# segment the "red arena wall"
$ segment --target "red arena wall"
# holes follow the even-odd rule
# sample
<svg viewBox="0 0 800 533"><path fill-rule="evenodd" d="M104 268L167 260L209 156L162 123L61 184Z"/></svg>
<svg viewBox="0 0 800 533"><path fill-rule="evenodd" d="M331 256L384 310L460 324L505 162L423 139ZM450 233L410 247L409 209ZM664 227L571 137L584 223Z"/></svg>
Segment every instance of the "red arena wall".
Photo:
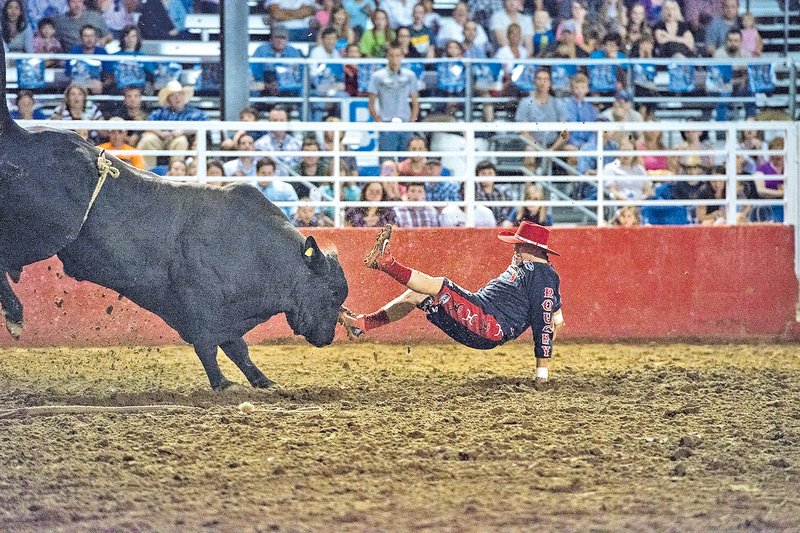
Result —
<svg viewBox="0 0 800 533"><path fill-rule="evenodd" d="M553 228L549 244L563 255L552 259L562 279L563 310L566 322L562 338L604 341L640 339L700 339L712 341L798 338L795 318L798 283L794 273L792 227L777 225L720 227ZM181 342L177 334L157 317L107 289L66 277L58 260L52 259L26 267L16 290L25 307L25 329L21 341L14 341L6 334L0 336L0 346L10 347L115 345L122 344L172 344ZM496 239L497 229L416 229L395 231L392 250L408 265L433 275L444 275L471 291L506 269L513 247ZM374 241L375 229L314 229L305 232L316 236L324 249L337 249L351 287L346 305L359 312L373 311L401 293L403 288L384 274L364 268L361 260ZM392 342L441 341L446 337L417 313L403 321L370 333L371 340ZM291 331L281 315L248 333L248 342L293 338ZM341 330L336 338L345 339Z"/></svg>

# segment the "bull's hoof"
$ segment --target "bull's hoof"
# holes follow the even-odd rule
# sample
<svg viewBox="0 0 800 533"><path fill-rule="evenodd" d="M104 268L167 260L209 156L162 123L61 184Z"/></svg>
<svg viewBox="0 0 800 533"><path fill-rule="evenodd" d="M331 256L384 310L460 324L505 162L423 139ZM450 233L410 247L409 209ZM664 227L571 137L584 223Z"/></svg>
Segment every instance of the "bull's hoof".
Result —
<svg viewBox="0 0 800 533"><path fill-rule="evenodd" d="M23 331L23 326L22 322L17 323L6 319L6 327L11 336L16 340L19 340Z"/></svg>
<svg viewBox="0 0 800 533"><path fill-rule="evenodd" d="M220 382L212 387L213 390L219 392L227 390L233 388L239 387L239 384L231 381L224 377Z"/></svg>
<svg viewBox="0 0 800 533"><path fill-rule="evenodd" d="M255 388L259 388L264 389L273 387L280 388L278 384L269 379L263 376L250 383Z"/></svg>

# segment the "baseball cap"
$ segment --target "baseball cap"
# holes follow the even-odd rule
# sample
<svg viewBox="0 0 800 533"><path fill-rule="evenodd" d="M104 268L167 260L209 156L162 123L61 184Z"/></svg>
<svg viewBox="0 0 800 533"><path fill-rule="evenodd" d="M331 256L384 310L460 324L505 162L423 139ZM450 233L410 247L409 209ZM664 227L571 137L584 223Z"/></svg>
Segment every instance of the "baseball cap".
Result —
<svg viewBox="0 0 800 533"><path fill-rule="evenodd" d="M272 26L270 30L270 37L279 37L288 38L289 34L288 29L282 24L277 24Z"/></svg>
<svg viewBox="0 0 800 533"><path fill-rule="evenodd" d="M632 101L632 97L629 91L624 90L620 90L615 93L615 100L622 100L628 102Z"/></svg>

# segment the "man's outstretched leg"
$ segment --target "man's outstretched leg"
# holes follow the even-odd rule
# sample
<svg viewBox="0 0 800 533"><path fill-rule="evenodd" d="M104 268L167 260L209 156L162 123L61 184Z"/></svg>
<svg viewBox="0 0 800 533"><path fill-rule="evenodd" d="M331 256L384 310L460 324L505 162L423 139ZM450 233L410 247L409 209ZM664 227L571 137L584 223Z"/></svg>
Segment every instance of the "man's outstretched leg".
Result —
<svg viewBox="0 0 800 533"><path fill-rule="evenodd" d="M385 272L412 291L423 295L434 296L438 295L442 288L444 281L444 277L433 277L405 266L394 258L389 248L389 243L392 232L392 225L385 225L378 234L375 244L364 260L365 266Z"/></svg>

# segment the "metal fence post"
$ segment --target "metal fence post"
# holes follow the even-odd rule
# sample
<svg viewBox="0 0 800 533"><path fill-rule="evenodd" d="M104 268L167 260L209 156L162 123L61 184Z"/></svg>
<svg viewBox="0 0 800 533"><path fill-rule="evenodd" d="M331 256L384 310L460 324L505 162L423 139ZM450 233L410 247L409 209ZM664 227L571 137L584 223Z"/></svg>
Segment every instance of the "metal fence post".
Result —
<svg viewBox="0 0 800 533"><path fill-rule="evenodd" d="M788 109L791 121L796 119L797 89L798 76L797 75L798 61L789 61L789 82L788 97L789 95Z"/></svg>
<svg viewBox="0 0 800 533"><path fill-rule="evenodd" d="M473 79L472 75L473 69L473 63L469 61L465 63L466 70L465 75L465 121L470 122L472 121L473 109Z"/></svg>
<svg viewBox="0 0 800 533"><path fill-rule="evenodd" d="M301 106L301 117L303 122L307 122L309 118L309 102L310 86L310 82L309 65L303 65L302 72L303 98Z"/></svg>
<svg viewBox="0 0 800 533"><path fill-rule="evenodd" d="M737 222L737 196L738 172L736 162L737 158L736 129L732 123L726 131L725 147L726 153L726 193L725 197L726 203L726 223L734 226Z"/></svg>
<svg viewBox="0 0 800 533"><path fill-rule="evenodd" d="M475 198L475 128L470 124L465 124L465 155L466 161L463 179L464 187L464 199L466 203L465 210L465 227L475 227L475 212L474 208Z"/></svg>

